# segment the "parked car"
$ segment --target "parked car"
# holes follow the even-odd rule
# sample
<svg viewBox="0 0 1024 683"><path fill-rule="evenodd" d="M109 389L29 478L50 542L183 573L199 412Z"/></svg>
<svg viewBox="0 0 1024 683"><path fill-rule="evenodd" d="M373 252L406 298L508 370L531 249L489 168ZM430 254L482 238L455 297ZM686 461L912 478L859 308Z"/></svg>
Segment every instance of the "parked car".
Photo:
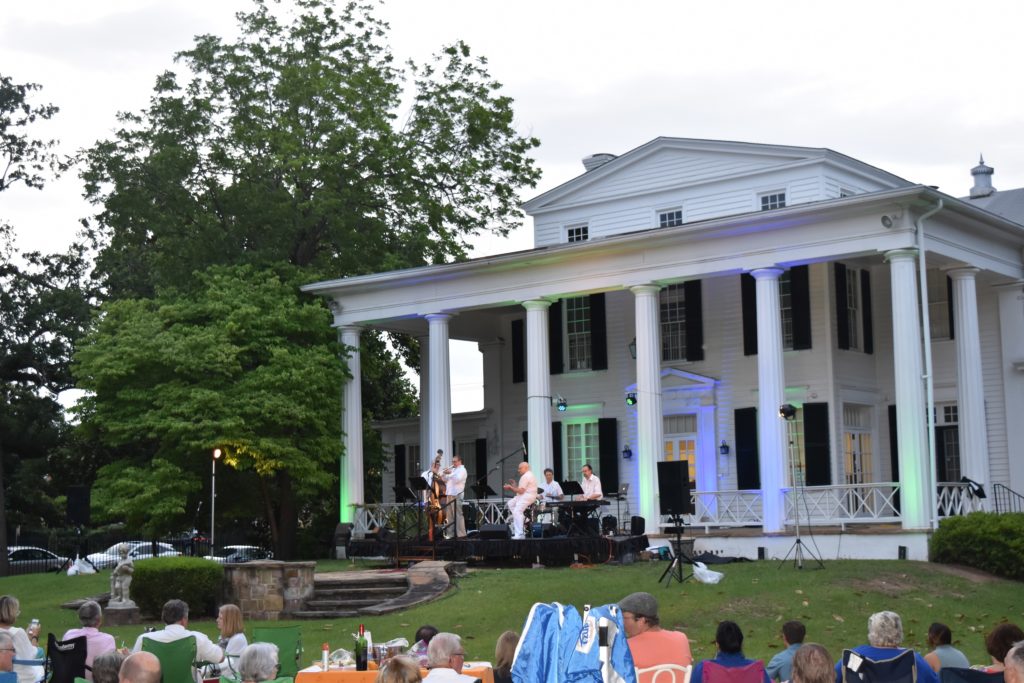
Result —
<svg viewBox="0 0 1024 683"><path fill-rule="evenodd" d="M215 552L215 554L205 556L204 559L211 560L222 564L227 563L242 563L256 560L269 559L273 559L273 552L256 546L248 545L234 545L232 546L227 546Z"/></svg>
<svg viewBox="0 0 1024 683"><path fill-rule="evenodd" d="M122 543L117 543L101 552L87 555L87 559L98 569L107 569L115 567L120 560L120 547ZM152 543L148 541L126 541L122 544L126 544L131 548L128 554L135 561L153 557L152 548ZM157 555L162 557L169 556L178 556L182 555L168 543L159 542L157 546L158 551Z"/></svg>
<svg viewBox="0 0 1024 683"><path fill-rule="evenodd" d="M13 575L37 572L59 571L69 564L68 558L61 557L47 550L31 546L8 546L9 573Z"/></svg>

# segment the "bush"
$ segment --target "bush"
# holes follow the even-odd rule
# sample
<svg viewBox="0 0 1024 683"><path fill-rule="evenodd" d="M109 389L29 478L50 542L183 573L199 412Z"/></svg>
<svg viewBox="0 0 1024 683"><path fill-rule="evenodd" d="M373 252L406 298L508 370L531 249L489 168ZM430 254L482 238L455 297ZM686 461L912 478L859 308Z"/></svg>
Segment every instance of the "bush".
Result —
<svg viewBox="0 0 1024 683"><path fill-rule="evenodd" d="M136 602L143 613L159 617L164 603L172 599L180 599L189 604L190 617L215 616L217 605L221 594L223 578L223 566L211 561L192 557L160 557L138 561L135 565L134 577L130 587L130 597Z"/></svg>
<svg viewBox="0 0 1024 683"><path fill-rule="evenodd" d="M965 516L948 518L941 521L938 530L933 534L930 544L930 559L934 562L966 565L1003 577L1016 580L1024 580L1024 513L1011 513L1001 514L978 512Z"/></svg>

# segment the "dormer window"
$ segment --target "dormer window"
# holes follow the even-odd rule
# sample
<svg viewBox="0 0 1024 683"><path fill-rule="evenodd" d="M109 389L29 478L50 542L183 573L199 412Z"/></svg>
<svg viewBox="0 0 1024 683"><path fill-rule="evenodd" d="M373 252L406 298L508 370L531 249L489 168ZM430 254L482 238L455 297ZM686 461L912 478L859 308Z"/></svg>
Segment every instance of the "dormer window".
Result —
<svg viewBox="0 0 1024 683"><path fill-rule="evenodd" d="M658 227L662 228L679 226L683 224L683 214L682 209L677 207L677 208L662 210L658 212Z"/></svg>
<svg viewBox="0 0 1024 683"><path fill-rule="evenodd" d="M566 241L570 243L585 241L588 239L588 224L579 224L581 225L569 226L566 230L567 239Z"/></svg>
<svg viewBox="0 0 1024 683"><path fill-rule="evenodd" d="M786 195L785 191L779 191L763 194L760 197L760 210L764 211L773 209L784 208L786 205Z"/></svg>

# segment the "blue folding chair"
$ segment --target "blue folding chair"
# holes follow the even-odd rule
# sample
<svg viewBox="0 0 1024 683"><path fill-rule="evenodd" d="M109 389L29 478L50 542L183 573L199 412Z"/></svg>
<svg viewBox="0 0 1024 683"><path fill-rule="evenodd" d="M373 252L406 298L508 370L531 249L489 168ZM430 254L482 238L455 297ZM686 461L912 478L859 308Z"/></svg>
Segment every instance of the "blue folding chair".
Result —
<svg viewBox="0 0 1024 683"><path fill-rule="evenodd" d="M907 649L892 658L875 660L848 649L843 651L842 664L842 680L846 683L917 683L917 665L914 650Z"/></svg>
<svg viewBox="0 0 1024 683"><path fill-rule="evenodd" d="M940 683L1004 683L1004 674L1002 671L993 673L967 668L944 667L939 670Z"/></svg>

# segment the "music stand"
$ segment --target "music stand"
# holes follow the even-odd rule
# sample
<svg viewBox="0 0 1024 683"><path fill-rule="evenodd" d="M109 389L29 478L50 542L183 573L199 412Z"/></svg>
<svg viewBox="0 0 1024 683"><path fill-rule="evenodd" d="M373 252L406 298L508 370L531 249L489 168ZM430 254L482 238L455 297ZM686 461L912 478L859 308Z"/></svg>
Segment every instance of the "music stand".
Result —
<svg viewBox="0 0 1024 683"><path fill-rule="evenodd" d="M486 482L472 485L471 488L475 494L477 499L482 499L498 495Z"/></svg>
<svg viewBox="0 0 1024 683"><path fill-rule="evenodd" d="M415 496L411 489L407 486L399 485L392 486L396 499L396 503L402 503L415 501Z"/></svg>
<svg viewBox="0 0 1024 683"><path fill-rule="evenodd" d="M569 496L570 498L576 495L583 495L583 490L581 484L577 481L563 481L561 484L563 495Z"/></svg>

